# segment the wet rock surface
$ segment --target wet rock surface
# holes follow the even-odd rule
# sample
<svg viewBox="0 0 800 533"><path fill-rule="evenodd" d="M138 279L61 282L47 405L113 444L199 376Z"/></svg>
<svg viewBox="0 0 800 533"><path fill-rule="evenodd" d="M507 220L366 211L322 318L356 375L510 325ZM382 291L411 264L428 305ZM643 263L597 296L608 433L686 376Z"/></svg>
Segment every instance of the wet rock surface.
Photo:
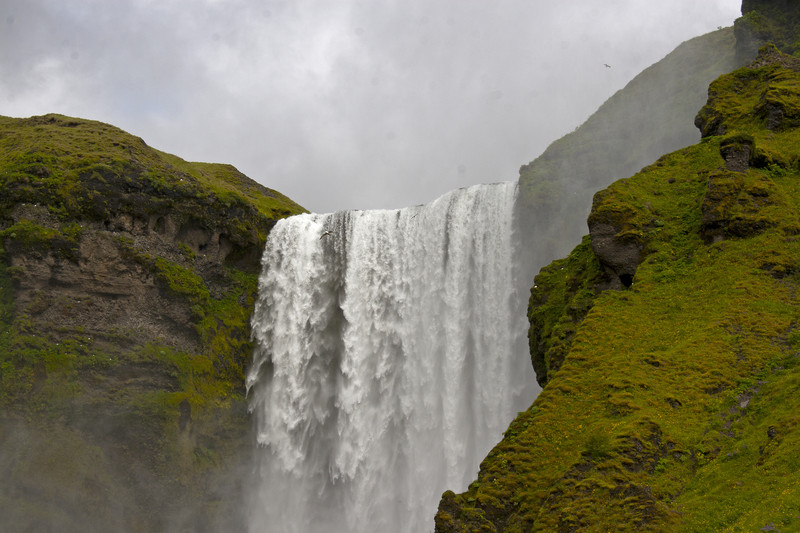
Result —
<svg viewBox="0 0 800 533"><path fill-rule="evenodd" d="M641 259L642 245L636 237L624 234L620 227L600 222L596 222L589 225L592 249L607 275L608 281L604 288L617 290L630 287Z"/></svg>

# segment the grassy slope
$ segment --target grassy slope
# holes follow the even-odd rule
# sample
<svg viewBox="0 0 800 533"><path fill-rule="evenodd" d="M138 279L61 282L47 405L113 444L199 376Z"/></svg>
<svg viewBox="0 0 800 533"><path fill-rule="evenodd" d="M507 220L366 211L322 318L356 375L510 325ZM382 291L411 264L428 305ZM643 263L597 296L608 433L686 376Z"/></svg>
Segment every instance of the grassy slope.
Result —
<svg viewBox="0 0 800 533"><path fill-rule="evenodd" d="M113 126L97 122L51 114L27 119L17 119L0 116L0 168L4 193L0 209L7 209L16 202L40 200L57 214L70 217L104 217L109 201L97 198L100 194L135 185L154 197L193 199L198 206L216 201L226 205L255 206L263 219L275 219L304 211L301 207L283 195L253 182L230 165L187 162L175 156L150 148L141 140ZM135 206L140 214L153 206L145 204Z"/></svg>
<svg viewBox="0 0 800 533"><path fill-rule="evenodd" d="M279 193L258 185L229 165L191 163L148 147L142 140L106 124L56 115L23 119L0 117L0 418L0 470L7 482L0 492L3 527L46 529L57 523L60 531L114 529L124 531L144 531L195 524L194 529L212 526L229 487L207 485L242 443L247 426L244 408L243 369L251 353L249 319L257 289L258 255L244 252L262 249L267 233L277 219L304 210ZM229 260L217 267L201 259L187 244L176 242L151 250L123 231L112 232L115 245L130 267L153 279L167 299L184 312L197 344L181 348L171 339L113 327L94 331L81 323L44 321L40 309L63 303L63 317L79 316L80 304L92 305L89 296L76 301L52 286L26 307L17 306L17 284L25 270L9 266L6 249L38 261L76 264L82 240L103 232L103 224L120 216L139 218L167 216L176 221L225 233L233 245ZM11 214L20 205L46 205L49 224ZM184 505L197 517L174 517L175 509ZM192 413L188 433L185 413Z"/></svg>
<svg viewBox="0 0 800 533"><path fill-rule="evenodd" d="M568 259L556 263L537 278L534 299L555 302L548 310L532 309L562 342L563 361L531 408L513 421L504 438L482 463L478 478L464 495L445 492L436 519L437 531L743 531L800 529L797 387L800 382L800 153L800 132L794 111L800 107L800 74L772 59L757 67L741 69L714 82L703 116L723 135L708 135L697 145L669 154L634 176L614 183L596 199L594 210L629 214L628 231L639 232L645 251L631 290L602 292L594 298L583 290L602 274L585 241ZM719 143L730 137L755 139L754 167L734 179L724 166ZM707 245L708 214L721 208L722 239ZM767 101L781 107L786 118L774 132L767 129ZM737 182L722 195L708 183L727 179Z"/></svg>

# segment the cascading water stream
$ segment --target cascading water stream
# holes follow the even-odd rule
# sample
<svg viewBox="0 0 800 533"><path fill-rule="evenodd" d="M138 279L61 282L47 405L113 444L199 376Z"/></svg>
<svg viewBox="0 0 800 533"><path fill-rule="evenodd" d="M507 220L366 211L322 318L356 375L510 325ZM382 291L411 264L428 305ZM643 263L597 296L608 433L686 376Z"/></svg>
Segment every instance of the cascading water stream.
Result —
<svg viewBox="0 0 800 533"><path fill-rule="evenodd" d="M280 221L269 234L252 327L256 348L246 384L257 428L260 487L253 494L249 529L254 533L360 533L370 531L402 533L431 531L438 500L445 489L462 490L476 476L478 465L518 411L528 407L538 390L527 350L525 309L530 271L520 277L515 225L516 183L473 186L448 193L428 205L398 210L341 212L327 215L301 215Z"/></svg>

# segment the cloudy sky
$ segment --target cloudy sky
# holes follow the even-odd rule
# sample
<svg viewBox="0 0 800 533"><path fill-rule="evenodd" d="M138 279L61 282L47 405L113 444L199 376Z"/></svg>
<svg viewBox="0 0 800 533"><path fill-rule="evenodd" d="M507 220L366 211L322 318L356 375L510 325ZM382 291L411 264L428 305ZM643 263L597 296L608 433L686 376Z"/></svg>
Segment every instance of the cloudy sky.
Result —
<svg viewBox="0 0 800 533"><path fill-rule="evenodd" d="M552 141L578 126L604 101L638 73L687 39L730 24L739 14L740 0L387 0L0 0L0 115L20 117L54 112L109 122L143 138L150 145L190 160L231 163L256 180L286 194L313 211L399 207L426 202L451 189L475 183L516 179L519 166L535 158Z"/></svg>

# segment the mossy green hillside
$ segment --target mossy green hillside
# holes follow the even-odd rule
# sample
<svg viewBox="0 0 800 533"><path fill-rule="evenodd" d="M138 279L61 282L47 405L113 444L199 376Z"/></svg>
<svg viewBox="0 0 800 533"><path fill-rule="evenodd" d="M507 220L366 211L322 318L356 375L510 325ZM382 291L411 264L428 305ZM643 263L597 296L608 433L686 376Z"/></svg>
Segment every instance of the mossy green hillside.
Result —
<svg viewBox="0 0 800 533"><path fill-rule="evenodd" d="M4 193L0 201L0 216L20 202L45 204L52 213L66 220L81 219L106 220L113 214L128 213L141 217L168 212L179 219L202 221L220 226L235 243L242 245L254 239L263 246L270 221L303 211L302 207L280 193L257 184L230 165L188 162L150 147L141 139L112 126L98 122L52 114L19 120L0 116L0 186Z"/></svg>
<svg viewBox="0 0 800 533"><path fill-rule="evenodd" d="M797 447L800 443L796 390L800 372L800 299L800 132L791 120L775 125L759 108L776 85L790 107L800 103L800 90L792 89L800 79L790 60L767 50L753 66L724 76L713 84L704 117L724 127L710 132L696 145L669 154L632 177L616 182L596 197L593 216L617 217L642 245L641 259L629 290L601 291L595 282L601 274L588 256L587 242L541 273L532 292L532 316L543 325L545 353L565 354L559 364L543 356L549 366L546 385L531 408L519 415L481 465L478 478L464 494L444 493L436 519L436 531L450 531L795 531L800 525ZM732 177L729 146L752 144L755 154L748 168ZM707 214L719 201L726 204L724 216L713 218ZM712 185L721 175L735 184L717 189ZM707 233L714 218L713 239Z"/></svg>
<svg viewBox="0 0 800 533"><path fill-rule="evenodd" d="M242 514L236 510L242 499L240 468L249 451L243 371L252 351L249 322L256 295L260 254L268 232L278 218L304 211L291 200L250 180L230 165L191 163L148 147L142 140L107 124L55 115L23 119L0 118L0 449L0 467L6 481L0 489L0 529L7 531L92 531L243 530Z"/></svg>

